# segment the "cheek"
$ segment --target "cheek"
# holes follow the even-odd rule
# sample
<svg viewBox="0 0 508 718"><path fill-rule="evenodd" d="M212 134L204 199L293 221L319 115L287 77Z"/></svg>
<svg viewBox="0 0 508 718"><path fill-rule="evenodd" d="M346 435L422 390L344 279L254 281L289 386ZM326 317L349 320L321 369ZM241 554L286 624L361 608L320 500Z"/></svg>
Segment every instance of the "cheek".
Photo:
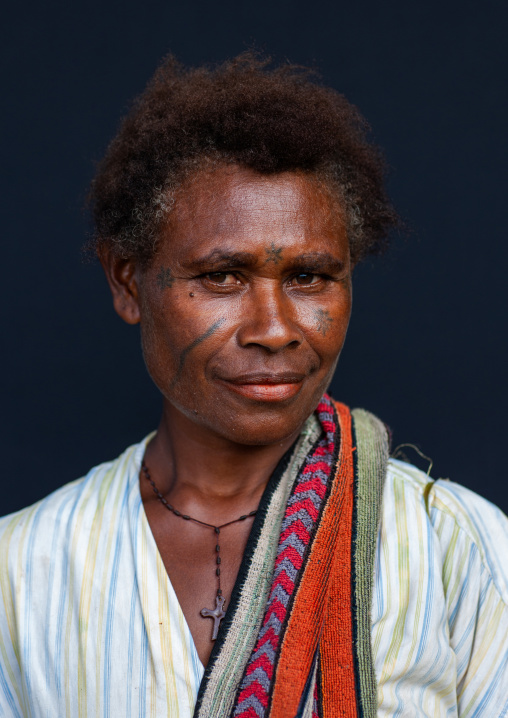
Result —
<svg viewBox="0 0 508 718"><path fill-rule="evenodd" d="M145 302L141 309L141 320L140 324L142 352L147 369L154 383L158 386L162 393L166 394L170 383L177 370L179 357L185 342L185 332L181 330L186 326L186 322L177 322L167 319L175 314L171 307L167 307L161 300L157 302L153 300Z"/></svg>
<svg viewBox="0 0 508 718"><path fill-rule="evenodd" d="M166 389L168 374L174 374L176 370L177 360L176 348L174 344L170 344L163 339L164 336L155 323L146 321L141 323L141 344L144 361L148 372L154 382L164 394Z"/></svg>
<svg viewBox="0 0 508 718"><path fill-rule="evenodd" d="M141 323L141 334L143 354L147 369L152 379L166 398L174 400L177 396L195 393L197 383L201 382L205 367L211 356L219 350L223 343L225 329L227 330L228 321L222 306L220 311L213 307L206 307L197 312L198 304L185 293L176 294L171 297L172 302L152 304L143 312Z"/></svg>
<svg viewBox="0 0 508 718"><path fill-rule="evenodd" d="M347 331L351 312L351 301L349 292L336 300L303 307L298 311L298 320L305 332L307 340L312 347L324 358L335 357L340 351L343 345Z"/></svg>

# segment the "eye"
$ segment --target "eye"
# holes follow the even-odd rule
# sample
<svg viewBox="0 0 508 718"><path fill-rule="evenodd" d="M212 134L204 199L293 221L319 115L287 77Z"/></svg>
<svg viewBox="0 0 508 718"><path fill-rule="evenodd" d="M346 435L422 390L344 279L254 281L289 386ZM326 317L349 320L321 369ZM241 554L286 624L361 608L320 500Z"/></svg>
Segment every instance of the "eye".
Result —
<svg viewBox="0 0 508 718"><path fill-rule="evenodd" d="M311 273L301 273L293 277L292 282L293 283L298 286L308 286L319 283L321 279L320 275L318 275Z"/></svg>
<svg viewBox="0 0 508 718"><path fill-rule="evenodd" d="M234 274L227 272L212 272L204 275L206 279L207 279L215 284L218 284L223 286L232 285L237 283L237 279Z"/></svg>

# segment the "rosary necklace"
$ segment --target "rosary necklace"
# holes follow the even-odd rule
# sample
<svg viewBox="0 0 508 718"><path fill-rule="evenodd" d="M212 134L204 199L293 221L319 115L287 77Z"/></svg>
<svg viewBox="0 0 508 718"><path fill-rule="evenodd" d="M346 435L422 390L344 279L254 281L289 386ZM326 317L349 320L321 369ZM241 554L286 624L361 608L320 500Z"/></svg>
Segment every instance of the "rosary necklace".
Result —
<svg viewBox="0 0 508 718"><path fill-rule="evenodd" d="M214 609L203 608L200 612L203 617L208 618L212 618L214 622L212 636L212 641L216 640L219 631L220 623L225 616L224 606L226 598L222 595L221 584L221 571L220 567L221 563L220 549L220 530L231 525L245 520L256 515L257 511L252 511L248 514L240 516L239 518L217 526L201 521L190 516L183 514L172 506L164 497L159 490L151 477L147 465L142 461L142 470L146 478L151 485L154 492L158 499L170 512L186 521L190 521L214 530L216 561L215 573L218 583L216 597L216 605Z"/></svg>

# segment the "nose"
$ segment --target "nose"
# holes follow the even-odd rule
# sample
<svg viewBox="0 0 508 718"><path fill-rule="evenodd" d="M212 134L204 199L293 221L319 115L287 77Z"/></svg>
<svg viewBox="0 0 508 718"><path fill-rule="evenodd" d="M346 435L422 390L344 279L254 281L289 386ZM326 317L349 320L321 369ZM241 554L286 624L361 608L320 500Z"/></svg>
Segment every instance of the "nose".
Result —
<svg viewBox="0 0 508 718"><path fill-rule="evenodd" d="M237 336L240 346L245 347L253 345L259 346L271 353L275 353L289 347L295 348L301 344L303 340L302 334L294 320L294 309L290 299L275 280L265 280L259 287L250 290L247 300L242 309L242 316Z"/></svg>

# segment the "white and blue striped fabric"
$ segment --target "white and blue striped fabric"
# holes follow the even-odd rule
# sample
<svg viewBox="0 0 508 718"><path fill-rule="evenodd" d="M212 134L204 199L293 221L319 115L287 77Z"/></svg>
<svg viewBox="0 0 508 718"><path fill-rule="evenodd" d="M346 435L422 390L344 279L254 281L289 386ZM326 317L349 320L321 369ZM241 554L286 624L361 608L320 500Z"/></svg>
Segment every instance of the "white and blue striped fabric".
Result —
<svg viewBox="0 0 508 718"><path fill-rule="evenodd" d="M372 640L378 684L378 716L391 717L429 716L443 718L447 716L498 718L508 715L508 519L497 507L460 485L442 479L432 484L426 475L408 464L391 460L383 500L382 522L377 549L372 618Z"/></svg>
<svg viewBox="0 0 508 718"><path fill-rule="evenodd" d="M83 479L67 485L34 506L0 520L0 716L43 718L191 718L204 669L146 520L139 489L139 472L146 441L127 450L117 461L96 467ZM427 476L408 464L390 461L377 552L372 620L372 638L379 697L378 716L489 717L508 716L508 520L498 509L466 489L447 481L430 482Z"/></svg>

